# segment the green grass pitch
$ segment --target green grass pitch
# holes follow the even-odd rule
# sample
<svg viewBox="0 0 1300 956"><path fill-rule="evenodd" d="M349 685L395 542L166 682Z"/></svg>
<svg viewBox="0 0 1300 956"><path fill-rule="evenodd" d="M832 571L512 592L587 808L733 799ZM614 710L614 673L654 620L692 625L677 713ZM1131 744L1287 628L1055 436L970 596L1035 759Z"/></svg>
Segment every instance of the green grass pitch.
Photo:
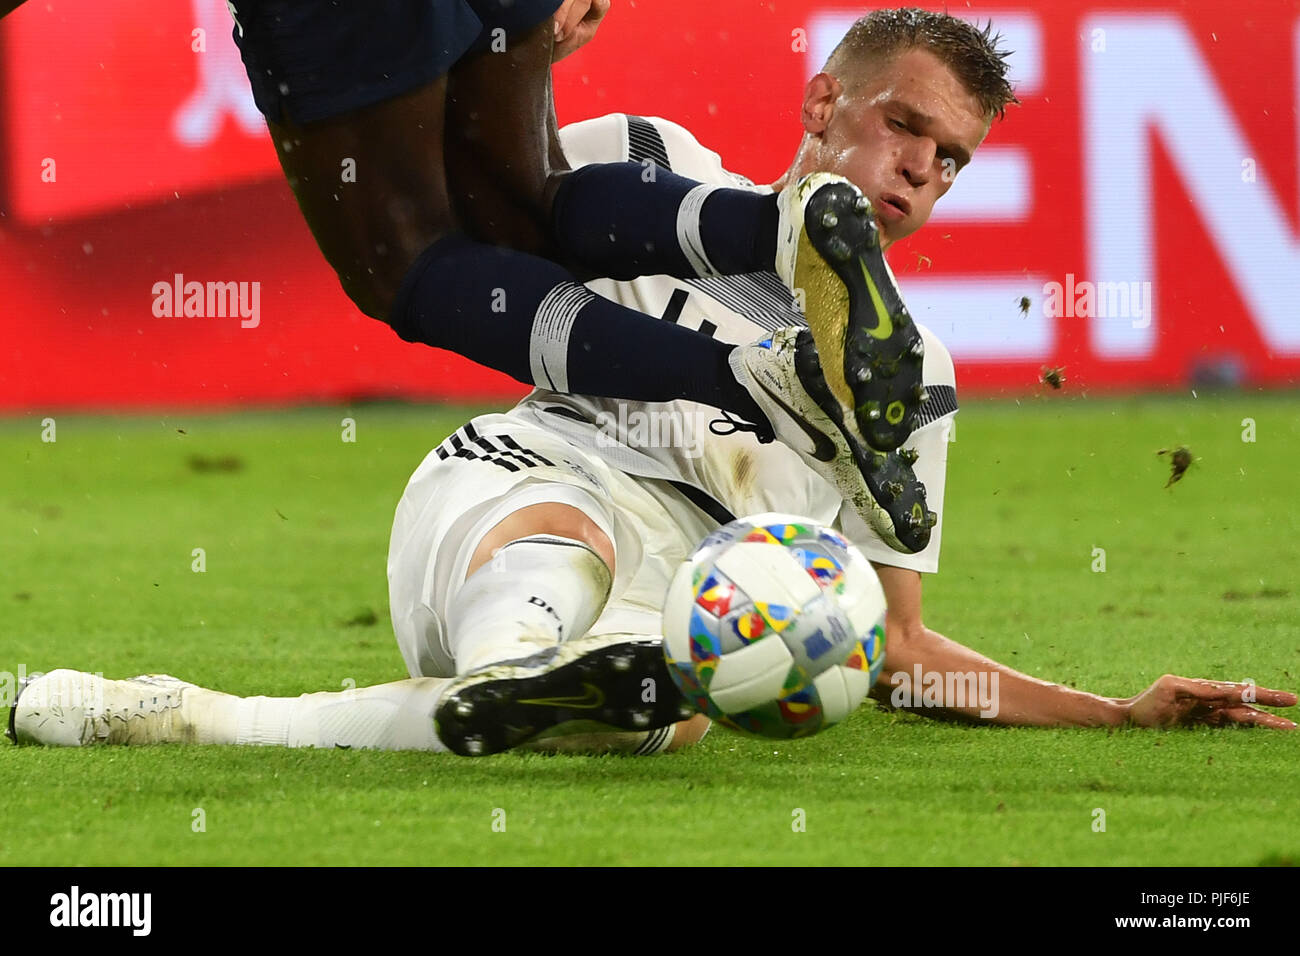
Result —
<svg viewBox="0 0 1300 956"><path fill-rule="evenodd" d="M1240 864L1300 862L1300 734L1243 730L1107 731L1006 729L945 724L867 707L825 734L796 744L755 740L716 730L692 751L651 759L503 755L476 761L427 754L174 747L51 750L0 745L0 865L153 864ZM221 416L57 417L55 443L42 442L41 416L0 421L0 670L74 667L116 677L161 671L233 693L290 695L405 677L386 614L385 554L393 506L415 464L472 409L364 407ZM1278 394L1105 400L1048 393L1015 401L968 403L961 412L950 459L941 573L926 580L927 624L1026 672L1108 695L1131 696L1164 672L1300 687L1296 485L1300 461L1300 396ZM1180 443L1199 456L1183 481L1167 489L1168 459L1154 452ZM343 418L356 419L356 442L341 441ZM206 572L193 572L193 548L204 548ZM1095 809L1105 811L1106 832L1094 832Z"/></svg>

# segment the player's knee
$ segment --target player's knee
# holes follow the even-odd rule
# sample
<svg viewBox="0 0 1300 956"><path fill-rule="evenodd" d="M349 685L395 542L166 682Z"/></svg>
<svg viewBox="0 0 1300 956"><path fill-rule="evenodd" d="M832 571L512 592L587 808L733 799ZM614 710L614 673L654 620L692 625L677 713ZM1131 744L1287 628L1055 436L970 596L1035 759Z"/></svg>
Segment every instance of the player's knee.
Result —
<svg viewBox="0 0 1300 956"><path fill-rule="evenodd" d="M400 332L401 317L394 313L394 307L406 276L419 257L418 253L413 255L387 256L380 261L372 260L356 269L338 273L340 283L346 295L363 314L384 322Z"/></svg>
<svg viewBox="0 0 1300 956"><path fill-rule="evenodd" d="M363 314L381 320L397 329L402 317L393 313L399 293L413 268L422 268L437 259L437 250L429 253L430 247L451 234L451 230L438 223L438 229L420 230L418 237L410 236L404 242L392 237L384 241L369 241L364 248L357 248L342 267L336 266L336 273L345 294Z"/></svg>
<svg viewBox="0 0 1300 956"><path fill-rule="evenodd" d="M344 292L360 312L368 316L392 325L392 309L397 293L398 287L372 276L340 276L340 282Z"/></svg>
<svg viewBox="0 0 1300 956"><path fill-rule="evenodd" d="M612 576L615 570L615 556L613 543L597 522L575 506L554 502L545 502L523 508L508 515L490 530L477 545L468 567L469 575L491 559L496 551L513 541L537 535L552 535L577 541L587 545L605 564Z"/></svg>

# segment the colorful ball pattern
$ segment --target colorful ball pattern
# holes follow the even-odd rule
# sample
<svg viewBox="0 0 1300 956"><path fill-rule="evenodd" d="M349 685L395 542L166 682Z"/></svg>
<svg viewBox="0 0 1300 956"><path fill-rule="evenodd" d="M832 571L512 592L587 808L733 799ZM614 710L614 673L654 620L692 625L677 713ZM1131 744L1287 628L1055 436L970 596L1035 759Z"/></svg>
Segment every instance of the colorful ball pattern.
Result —
<svg viewBox="0 0 1300 956"><path fill-rule="evenodd" d="M865 698L883 666L885 598L879 580L867 559L838 532L805 518L778 514L765 514L737 520L710 534L678 570L669 589L664 608L664 647L670 673L680 690L696 709L729 728L767 737L794 738L809 736L844 719Z"/></svg>

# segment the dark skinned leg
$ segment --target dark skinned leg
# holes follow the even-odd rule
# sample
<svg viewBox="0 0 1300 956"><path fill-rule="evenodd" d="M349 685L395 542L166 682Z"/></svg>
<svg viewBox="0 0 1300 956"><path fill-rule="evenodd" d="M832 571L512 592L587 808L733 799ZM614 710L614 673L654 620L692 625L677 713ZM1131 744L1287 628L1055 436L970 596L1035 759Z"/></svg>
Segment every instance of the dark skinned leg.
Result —
<svg viewBox="0 0 1300 956"><path fill-rule="evenodd" d="M337 273L344 290L363 313L386 320L394 297L411 264L431 243L456 229L443 163L445 76L419 89L337 118L301 126L268 121L281 166L321 251ZM355 182L344 181L344 167L349 159L355 162Z"/></svg>
<svg viewBox="0 0 1300 956"><path fill-rule="evenodd" d="M554 259L560 256L551 239L549 225L551 199L568 165L560 148L551 87L552 25L549 19L527 33L511 39L505 51L480 53L460 60L449 73L446 104L447 116L445 152L447 173L458 219L469 236Z"/></svg>
<svg viewBox="0 0 1300 956"><path fill-rule="evenodd" d="M281 163L316 240L350 298L365 313L388 323L402 338L444 348L530 383L561 390L642 401L690 398L761 422L761 414L727 365L731 347L696 331L658 320L594 295L574 284L574 275L553 262L506 246L547 249L547 198L559 157L548 80L553 35L549 23L529 31L506 52L473 57L460 77L454 116L445 109L452 80L441 79L415 91L330 119L301 125L280 121L269 124ZM461 181L444 172L444 135L455 135ZM449 186L469 226L462 233L449 194ZM469 110L470 102L491 104L491 110ZM355 183L342 175L355 162Z"/></svg>
<svg viewBox="0 0 1300 956"><path fill-rule="evenodd" d="M678 204L697 183L662 169L649 186L641 168L622 163L588 167L573 175L564 211L555 207L555 198L570 171L559 146L550 79L553 33L549 22L511 40L505 52L486 52L464 58L450 70L447 99L447 171L458 215L467 233L482 241L502 243L555 260L579 276L605 275L623 279L661 273L689 277L697 274L697 268L681 250L678 237ZM720 189L712 193L700 215L700 233L714 268L726 273L773 269L778 219L776 198L734 189Z"/></svg>

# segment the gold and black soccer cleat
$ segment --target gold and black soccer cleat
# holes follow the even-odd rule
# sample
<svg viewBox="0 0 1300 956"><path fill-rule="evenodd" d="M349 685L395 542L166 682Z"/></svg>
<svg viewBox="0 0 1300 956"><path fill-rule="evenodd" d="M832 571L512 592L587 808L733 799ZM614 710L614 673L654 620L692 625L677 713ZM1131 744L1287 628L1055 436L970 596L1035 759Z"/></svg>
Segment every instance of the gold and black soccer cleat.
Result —
<svg viewBox="0 0 1300 956"><path fill-rule="evenodd" d="M778 273L801 303L820 356L829 391L842 408L845 427L860 444L884 453L902 445L916 426L924 394L922 379L924 348L921 335L908 312L882 250L879 232L869 200L846 178L826 173L813 173L779 194L781 217L776 264Z"/></svg>

